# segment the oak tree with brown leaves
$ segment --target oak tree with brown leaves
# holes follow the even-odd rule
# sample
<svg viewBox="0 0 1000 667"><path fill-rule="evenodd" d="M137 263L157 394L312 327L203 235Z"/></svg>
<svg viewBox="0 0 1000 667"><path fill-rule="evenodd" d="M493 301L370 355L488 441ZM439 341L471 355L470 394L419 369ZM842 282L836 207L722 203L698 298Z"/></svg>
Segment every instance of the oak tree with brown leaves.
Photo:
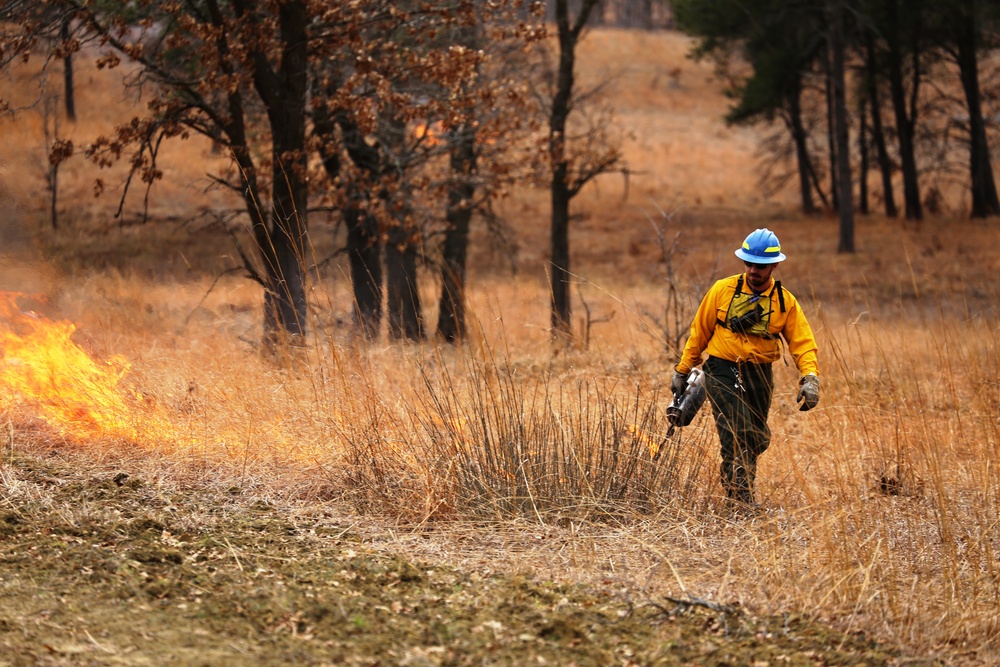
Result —
<svg viewBox="0 0 1000 667"><path fill-rule="evenodd" d="M240 252L243 268L265 291L264 339L267 346L300 341L307 332L308 202L322 194L345 212L355 287L369 294L358 302L359 326L369 335L377 326L382 294L377 259L381 247L385 252L390 333L397 338L418 338L424 334L416 288L417 262L424 252L428 213L455 184L434 165L474 127L483 145L498 144L512 125L494 119L517 117L508 107L518 103L511 78L477 76L489 68L491 49L469 47L455 36L476 29L485 41L536 39L541 32L510 12L520 4L458 0L441 3L365 0L349 3L302 0L143 0L128 4L79 0L9 0L0 6L5 23L0 58L71 55L88 44L98 49L97 67L117 67L127 62L133 69L132 84L143 88L148 110L81 149L59 146L59 160L81 151L100 168L127 160L131 176L149 186L162 177L156 158L164 141L200 134L219 142L232 157L232 170L214 178L241 198L255 244L255 253ZM502 190L506 170L502 166L491 172L465 168L465 192L451 209L474 209L473 192ZM69 38L42 43L40 36L69 21L78 28ZM327 181L310 174L309 153L319 150ZM439 146L413 130L415 126L438 127ZM325 182L325 192L310 191L310 182ZM453 244L448 253L465 262Z"/></svg>

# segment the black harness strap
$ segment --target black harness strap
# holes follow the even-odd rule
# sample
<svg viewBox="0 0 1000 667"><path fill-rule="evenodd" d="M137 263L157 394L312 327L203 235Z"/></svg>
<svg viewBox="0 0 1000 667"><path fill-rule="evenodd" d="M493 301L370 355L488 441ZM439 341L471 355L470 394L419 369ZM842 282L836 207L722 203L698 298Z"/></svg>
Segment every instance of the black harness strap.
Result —
<svg viewBox="0 0 1000 667"><path fill-rule="evenodd" d="M781 281L775 281L774 289L771 291L777 290L779 305L779 309L781 313L786 313L786 308ZM745 274L740 274L735 287L734 298L742 294L743 280ZM769 340L776 339L780 339L779 335L769 333L761 337ZM729 328L728 323L721 319L717 319L717 324L725 328Z"/></svg>

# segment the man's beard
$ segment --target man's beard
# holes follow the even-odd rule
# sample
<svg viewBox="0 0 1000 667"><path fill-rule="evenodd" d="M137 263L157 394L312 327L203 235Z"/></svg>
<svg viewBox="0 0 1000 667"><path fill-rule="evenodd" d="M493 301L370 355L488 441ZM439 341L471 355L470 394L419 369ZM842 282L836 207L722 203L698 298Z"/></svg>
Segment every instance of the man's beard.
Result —
<svg viewBox="0 0 1000 667"><path fill-rule="evenodd" d="M769 279L761 279L760 282L756 282L756 279L749 274L747 274L747 284L755 291L761 291L767 287Z"/></svg>

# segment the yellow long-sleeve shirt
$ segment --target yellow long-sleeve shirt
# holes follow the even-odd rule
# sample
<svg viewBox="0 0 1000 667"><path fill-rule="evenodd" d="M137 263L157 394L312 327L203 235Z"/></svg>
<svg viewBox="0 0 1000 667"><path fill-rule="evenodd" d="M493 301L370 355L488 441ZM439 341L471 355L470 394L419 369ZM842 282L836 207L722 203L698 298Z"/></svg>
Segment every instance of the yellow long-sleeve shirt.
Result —
<svg viewBox="0 0 1000 667"><path fill-rule="evenodd" d="M786 289L782 288L785 312L781 312L778 294L772 278L764 294L770 294L771 312L767 330L774 338L738 333L720 325L719 320L725 322L741 273L716 281L705 295L693 320L689 337L676 370L685 374L701 363L703 353L734 362L769 363L776 361L781 357L781 343L778 336L784 339L801 375L813 373L818 375L817 345L811 328L795 297ZM744 278L742 292L748 292Z"/></svg>

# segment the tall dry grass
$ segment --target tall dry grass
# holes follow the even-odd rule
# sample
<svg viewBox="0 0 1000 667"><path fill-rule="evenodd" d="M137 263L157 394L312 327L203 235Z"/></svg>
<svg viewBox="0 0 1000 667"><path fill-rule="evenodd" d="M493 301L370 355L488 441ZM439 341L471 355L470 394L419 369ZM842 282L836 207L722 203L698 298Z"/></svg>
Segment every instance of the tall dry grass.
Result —
<svg viewBox="0 0 1000 667"><path fill-rule="evenodd" d="M663 442L670 362L644 316L627 302L664 293L603 285L620 306L618 318L596 329L590 348L553 353L539 334L544 287L528 283L478 285L476 339L464 348L358 343L335 323L310 346L277 363L258 355L259 297L242 283L229 280L205 297L206 284L146 282L141 276L105 274L67 287L48 307L79 313L81 342L97 356L121 352L133 363L125 384L169 417L168 435L149 419L144 441L66 442L22 414L7 413L10 453L70 448L100 464L139 469L164 484L202 484L280 499L343 503L404 528L463 525L468 540L517 525L555 532L559 553L534 552L532 566L584 578L621 578L649 594L691 594L765 612L803 611L920 651L946 651L986 662L996 655L1000 489L1000 372L996 310L986 302L957 314L948 305L974 296L950 290L929 306L907 298L851 314L803 297L820 340L823 397L817 410L802 414L794 407L795 368L778 362L771 449L761 459L758 494L765 510L754 518L735 519L725 512L716 478L717 442L707 409L676 440ZM650 448L663 444L665 453L654 463Z"/></svg>

